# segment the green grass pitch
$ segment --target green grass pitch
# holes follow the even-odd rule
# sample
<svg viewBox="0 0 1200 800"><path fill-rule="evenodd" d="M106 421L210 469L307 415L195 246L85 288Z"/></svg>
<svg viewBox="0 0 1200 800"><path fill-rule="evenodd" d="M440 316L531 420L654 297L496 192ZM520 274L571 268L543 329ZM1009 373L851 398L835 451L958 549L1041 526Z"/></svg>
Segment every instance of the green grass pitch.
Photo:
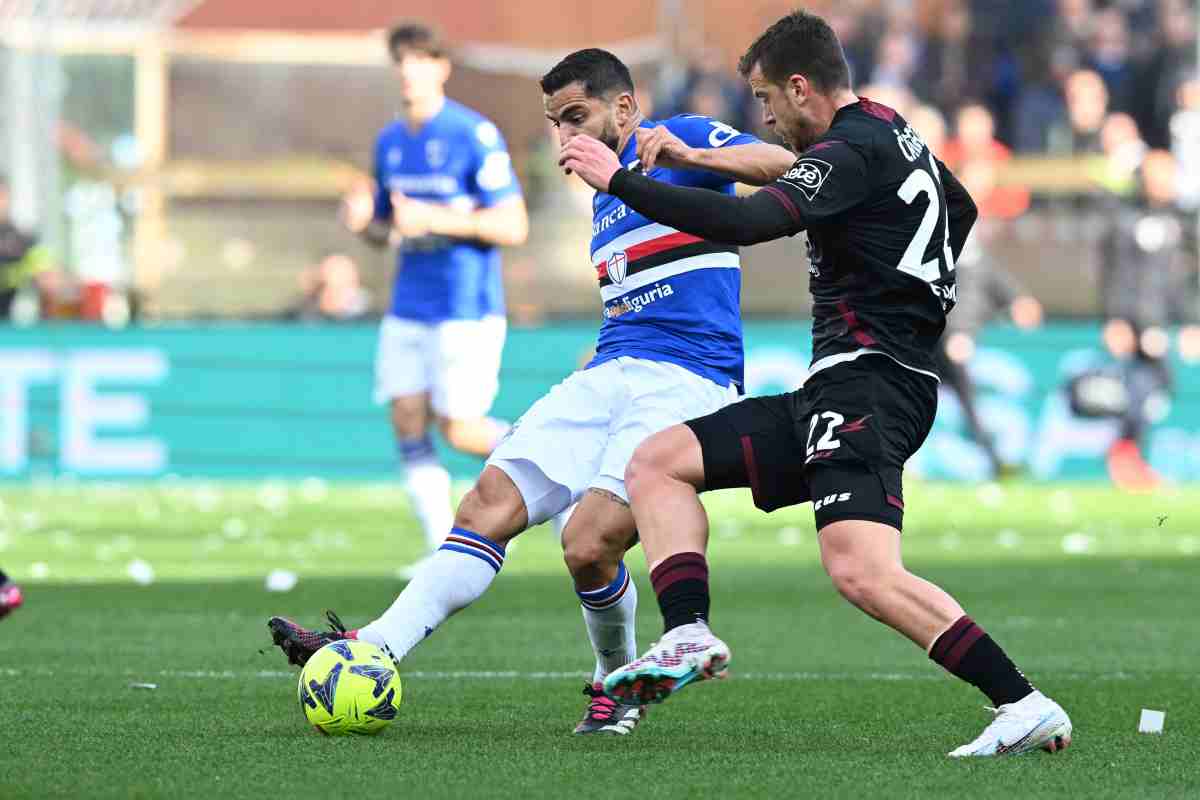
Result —
<svg viewBox="0 0 1200 800"><path fill-rule="evenodd" d="M266 617L281 612L314 624L327 606L355 626L382 612L400 586L393 569L418 557L421 544L397 486L310 482L230 486L171 481L137 486L49 483L0 489L0 564L26 587L27 606L0 624L0 798L107 797L301 798L590 797L1200 798L1200 489L1131 497L1100 487L912 485L907 496L906 560L915 571L948 587L1043 689L1063 703L1075 721L1075 744L1065 753L966 763L948 760L944 753L975 736L989 719L981 694L947 677L911 645L839 600L820 570L809 508L762 516L739 493L711 496L714 627L734 648L733 678L696 687L652 710L646 723L626 739L573 737L591 654L557 544L545 527L519 539L491 593L420 646L404 664L404 706L396 724L375 739L327 739L305 726L295 700L295 675L267 645ZM628 558L641 592L640 641L647 644L660 630L640 551ZM275 568L297 572L300 583L288 593L267 593L262 577ZM1142 707L1167 711L1163 736L1136 733Z"/></svg>

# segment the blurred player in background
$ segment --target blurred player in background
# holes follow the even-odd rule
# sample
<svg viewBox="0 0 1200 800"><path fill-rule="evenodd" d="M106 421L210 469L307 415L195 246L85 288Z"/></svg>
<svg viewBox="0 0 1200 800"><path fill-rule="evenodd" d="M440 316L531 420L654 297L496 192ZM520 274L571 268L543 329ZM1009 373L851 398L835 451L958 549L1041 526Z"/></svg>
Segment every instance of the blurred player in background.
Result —
<svg viewBox="0 0 1200 800"><path fill-rule="evenodd" d="M1055 752L1069 744L1072 723L1059 705L1035 690L996 642L942 589L908 571L902 562L903 466L928 435L936 412L937 382L933 356L955 296L954 263L978 214L968 193L897 111L852 93L847 65L838 38L821 18L798 10L777 22L756 40L741 61L740 69L764 107L764 119L800 156L789 171L761 190L745 198L651 181L629 170L595 139L577 136L564 150L565 164L591 184L653 220L710 240L746 246L806 231L813 301L813 362L803 387L791 393L742 401L657 433L637 448L625 477L664 623L664 636L642 656L608 675L603 689L620 703L660 701L692 682L722 675L731 651L708 627L710 604L707 560L708 520L697 492L749 486L757 507L767 511L812 500L822 563L837 590L851 603L910 639L948 672L980 689L996 705L996 717L979 737L949 754L955 757L1013 754L1041 747Z"/></svg>
<svg viewBox="0 0 1200 800"><path fill-rule="evenodd" d="M1114 409L1121 421L1118 438L1108 453L1107 464L1112 481L1122 488L1136 491L1153 489L1160 479L1142 455L1143 438L1151 423L1165 415L1172 382L1169 363L1167 326L1180 311L1178 299L1188 296L1177 279L1179 260L1189 258L1185 245L1189 226L1177 209L1178 179L1175 159L1165 150L1147 152L1137 174L1139 190L1133 200L1117 206L1102 247L1101 294L1105 317L1104 340L1108 351L1119 360L1118 376L1124 392ZM1076 400L1086 399L1086 387L1076 384Z"/></svg>
<svg viewBox="0 0 1200 800"><path fill-rule="evenodd" d="M23 596L19 586L12 582L4 572L0 569L0 619L2 619L22 605L23 601Z"/></svg>
<svg viewBox="0 0 1200 800"><path fill-rule="evenodd" d="M956 264L958 275L957 303L953 314L948 315L946 330L935 354L937 371L942 380L955 394L962 408L972 440L984 450L994 477L1002 477L1013 471L1013 466L1003 463L993 436L985 427L979 412L975 385L969 371L969 365L975 354L978 334L986 324L1000 314L1006 314L1017 327L1027 330L1041 326L1043 310L1040 302L1022 289L1015 278L987 255L978 240L970 240Z"/></svg>
<svg viewBox="0 0 1200 800"><path fill-rule="evenodd" d="M52 259L48 250L39 244L36 236L17 227L11 218L11 195L7 179L0 174L0 320L8 320L11 316L13 303L19 291L32 284L42 294L52 289Z"/></svg>
<svg viewBox="0 0 1200 800"><path fill-rule="evenodd" d="M1014 277L990 256L988 249L996 234L998 221L1016 218L1027 209L1030 202L1029 192L1021 186L997 186L998 167L1012 156L994 137L994 123L990 111L976 103L960 109L956 119L956 137L946 143L942 156L978 204L979 220L956 262L957 282L957 302L953 314L947 315L947 328L934 355L938 375L955 394L962 408L971 438L983 449L994 477L1002 477L1015 468L1003 462L991 433L986 430L979 412L974 382L969 371L969 363L975 355L976 341L982 328L997 315L1006 314L1018 328L1028 330L1040 326L1044 315L1040 302L1023 290Z"/></svg>
<svg viewBox="0 0 1200 800"><path fill-rule="evenodd" d="M596 659L593 681L584 688L589 702L576 734L627 734L642 719L640 704L613 703L599 688L606 674L635 657L636 588L621 558L637 539L624 482L625 468L636 446L650 434L693 416L709 413L736 399L743 380L743 350L740 311L740 262L737 247L713 243L652 222L603 192L594 195L591 255L602 300L603 317L595 357L533 405L494 452L473 490L460 503L452 532L381 618L357 631L345 632L334 618L335 633L315 633L279 617L269 621L273 637L292 663L301 664L327 641L353 636L385 647L399 660L451 615L481 597L501 568L510 539L579 502L563 533L564 557L573 578ZM763 143L712 118L687 115L652 124L641 114L628 68L609 52L589 48L569 55L541 79L545 109L564 146L581 134L596 138L614 159L659 181L706 188L732 197L735 179L762 185L780 175L793 160L787 149Z"/></svg>
<svg viewBox="0 0 1200 800"><path fill-rule="evenodd" d="M506 330L500 247L522 245L528 234L528 216L504 141L495 124L443 94L452 67L447 47L433 28L414 23L396 26L388 35L388 48L396 67L402 107L399 119L382 130L374 148L374 186L358 185L345 199L342 218L348 228L378 246L397 245L399 252L391 307L382 322L376 359L376 400L390 404L390 415L408 492L431 551L440 545L453 523L450 476L437 457L430 431L434 422L451 447L485 458L494 448L508 426L487 416L498 388L498 374Z"/></svg>

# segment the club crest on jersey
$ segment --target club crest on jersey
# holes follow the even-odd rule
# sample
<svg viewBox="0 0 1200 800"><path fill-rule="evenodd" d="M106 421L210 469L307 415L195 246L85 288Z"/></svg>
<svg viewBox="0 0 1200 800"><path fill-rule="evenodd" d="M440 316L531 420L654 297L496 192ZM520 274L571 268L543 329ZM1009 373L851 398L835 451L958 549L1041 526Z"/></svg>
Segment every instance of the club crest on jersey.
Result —
<svg viewBox="0 0 1200 800"><path fill-rule="evenodd" d="M427 141L425 147L426 159L429 166L433 168L438 168L444 165L448 156L448 147L444 141L434 139Z"/></svg>
<svg viewBox="0 0 1200 800"><path fill-rule="evenodd" d="M614 284L621 284L627 275L628 267L628 260L625 251L616 251L607 262L607 275Z"/></svg>
<svg viewBox="0 0 1200 800"><path fill-rule="evenodd" d="M823 184L832 172L833 165L828 162L814 158L801 158L780 179L799 189L804 196L810 201L814 201Z"/></svg>

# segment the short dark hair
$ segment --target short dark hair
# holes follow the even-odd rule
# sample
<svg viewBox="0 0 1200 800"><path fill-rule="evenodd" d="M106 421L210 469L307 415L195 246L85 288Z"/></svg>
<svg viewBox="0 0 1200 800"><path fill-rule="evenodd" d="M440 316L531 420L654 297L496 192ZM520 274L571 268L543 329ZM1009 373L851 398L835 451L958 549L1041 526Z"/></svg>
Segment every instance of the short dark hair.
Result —
<svg viewBox="0 0 1200 800"><path fill-rule="evenodd" d="M835 33L825 20L816 15L798 10L778 20L755 40L740 60L738 70L746 78L757 63L765 78L773 83L782 84L792 74L804 75L824 93L850 87L849 68L841 45Z"/></svg>
<svg viewBox="0 0 1200 800"><path fill-rule="evenodd" d="M540 84L544 94L550 95L575 82L581 82L588 97L603 97L614 91L634 92L635 88L629 69L622 61L610 52L595 47L576 51L565 57L541 78Z"/></svg>
<svg viewBox="0 0 1200 800"><path fill-rule="evenodd" d="M449 48L437 27L422 22L402 22L392 27L388 32L387 38L389 55L395 60L398 49L411 49L435 58L449 58Z"/></svg>

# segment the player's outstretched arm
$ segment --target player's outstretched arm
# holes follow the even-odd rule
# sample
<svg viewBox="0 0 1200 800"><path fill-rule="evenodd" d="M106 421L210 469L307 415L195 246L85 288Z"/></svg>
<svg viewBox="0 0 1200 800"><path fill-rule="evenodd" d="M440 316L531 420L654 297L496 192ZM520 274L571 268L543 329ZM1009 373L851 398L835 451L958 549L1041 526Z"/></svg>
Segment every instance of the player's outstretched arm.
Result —
<svg viewBox="0 0 1200 800"><path fill-rule="evenodd" d="M796 158L791 151L777 145L759 142L743 144L732 144L722 147L694 147L687 144L663 124L650 128L640 128L636 130L638 158L645 171L649 172L657 166L699 170L721 174L743 183L759 186L772 182L787 171Z"/></svg>
<svg viewBox="0 0 1200 800"><path fill-rule="evenodd" d="M745 246L772 240L797 232L799 228L794 218L768 189L760 190L747 197L730 196L713 190L675 186L624 170L620 170L611 177L608 191L636 211L657 222L713 242Z"/></svg>
<svg viewBox="0 0 1200 800"><path fill-rule="evenodd" d="M529 226L526 208L522 198L518 194L501 200L493 206L476 210L464 210L445 205L409 199L398 193L391 195L391 205L394 210L394 224L396 233L402 238L412 238L433 235L478 242L496 246L516 246L524 243L528 235Z"/></svg>
<svg viewBox="0 0 1200 800"><path fill-rule="evenodd" d="M443 207L443 213L431 224L431 232L435 234L472 240L495 246L519 246L526 241L529 230L528 214L522 196L511 196L490 207L473 211L463 212Z"/></svg>
<svg viewBox="0 0 1200 800"><path fill-rule="evenodd" d="M622 169L615 153L596 139L580 134L563 147L559 163L570 172L574 172L595 189L618 196L625 204L654 221L715 242L739 245L750 245L797 232L801 227L768 188L744 198L726 195L712 190L674 186Z"/></svg>

